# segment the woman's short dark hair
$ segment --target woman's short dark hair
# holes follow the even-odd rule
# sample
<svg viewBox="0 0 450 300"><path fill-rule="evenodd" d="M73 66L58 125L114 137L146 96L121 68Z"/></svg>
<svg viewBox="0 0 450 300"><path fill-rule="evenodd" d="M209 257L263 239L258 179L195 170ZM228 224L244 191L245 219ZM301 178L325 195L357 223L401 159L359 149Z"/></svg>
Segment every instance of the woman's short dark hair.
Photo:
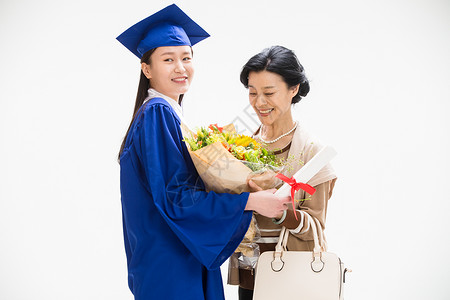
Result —
<svg viewBox="0 0 450 300"><path fill-rule="evenodd" d="M292 98L292 104L298 103L301 99L303 97L307 95L310 89L309 82L306 76L303 68L294 52L282 46L274 46L265 49L251 58L244 66L240 75L240 80L245 87L248 88L248 77L250 72L254 72L267 71L275 73L281 76L288 86L289 88L300 84L298 93Z"/></svg>

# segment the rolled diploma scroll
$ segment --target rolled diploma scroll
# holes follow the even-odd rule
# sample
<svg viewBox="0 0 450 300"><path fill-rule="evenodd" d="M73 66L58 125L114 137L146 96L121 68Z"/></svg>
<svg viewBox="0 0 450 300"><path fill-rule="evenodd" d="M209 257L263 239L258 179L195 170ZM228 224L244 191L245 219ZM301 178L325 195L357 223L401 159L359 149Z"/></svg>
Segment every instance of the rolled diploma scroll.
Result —
<svg viewBox="0 0 450 300"><path fill-rule="evenodd" d="M297 172L292 177L298 182L306 183L316 174L327 164L336 156L337 152L333 148L329 146L325 146L309 161ZM275 193L275 195L283 197L291 195L291 187L288 183L284 183L281 188L278 189Z"/></svg>

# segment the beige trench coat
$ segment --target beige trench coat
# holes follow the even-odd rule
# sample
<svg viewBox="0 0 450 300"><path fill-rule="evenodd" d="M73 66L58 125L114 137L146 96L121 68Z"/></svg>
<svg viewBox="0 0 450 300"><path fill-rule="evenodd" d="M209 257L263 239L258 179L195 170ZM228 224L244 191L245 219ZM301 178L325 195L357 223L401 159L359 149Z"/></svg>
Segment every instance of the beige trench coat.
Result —
<svg viewBox="0 0 450 300"><path fill-rule="evenodd" d="M318 219L323 229L325 229L325 224L328 200L331 196L336 179L335 173L331 166L328 164L307 183L316 188L316 192L311 196L311 200L301 201L296 201L296 209L304 212ZM283 172L286 176L290 177L294 174L306 163L323 147L318 140L306 132L300 125L295 131L289 151L288 156L288 168ZM270 218L255 214L262 237L278 237L281 230L282 226L286 226L286 228L300 232L307 228L306 223L303 228L296 228L300 223L301 215L297 213L298 221L294 218L292 206L288 211L285 221L279 225L274 224ZM309 230L301 234L292 232L287 245L288 250L312 250L314 246L312 235ZM228 284L236 285L240 285L239 274L239 270L234 266L237 266L237 256L235 254L230 258L228 280ZM299 190L295 195L295 200L305 199L307 196L303 190Z"/></svg>

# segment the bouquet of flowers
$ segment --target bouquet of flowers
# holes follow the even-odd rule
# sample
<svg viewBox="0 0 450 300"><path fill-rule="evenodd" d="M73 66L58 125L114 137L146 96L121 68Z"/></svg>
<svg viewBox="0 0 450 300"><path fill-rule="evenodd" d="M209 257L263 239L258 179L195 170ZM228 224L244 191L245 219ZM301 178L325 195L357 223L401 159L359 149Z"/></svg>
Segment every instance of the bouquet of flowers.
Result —
<svg viewBox="0 0 450 300"><path fill-rule="evenodd" d="M188 147L190 154L195 166L207 189L217 192L236 193L249 192L248 182L250 179L264 189L274 188L282 183L276 176L282 169L282 162L261 144L249 136L238 134L232 124L223 127L213 124L206 128L202 127L195 132L191 132L191 136L184 139ZM259 231L254 217L244 238L236 252L240 252L248 257L253 257L259 254L259 250L254 240L259 237Z"/></svg>
<svg viewBox="0 0 450 300"><path fill-rule="evenodd" d="M272 153L251 137L244 135L238 134L232 124L223 127L213 124L207 128L202 127L195 133L191 133L191 136L184 139L187 145L195 166L199 174L203 180L208 190L212 190L216 192L241 193L249 190L247 183L251 179L257 184L264 189L272 188L281 182L274 176L282 170L282 162L277 159Z"/></svg>
<svg viewBox="0 0 450 300"><path fill-rule="evenodd" d="M200 128L194 136L193 138L187 138L186 141L188 142L192 152L205 147L219 141L234 157L245 162L253 163L255 165L248 165L254 172L265 166L279 167L279 163L273 154L272 154L259 143L251 137L237 134L232 126L228 125L228 130L224 127L220 127L216 124L212 124L207 128Z"/></svg>

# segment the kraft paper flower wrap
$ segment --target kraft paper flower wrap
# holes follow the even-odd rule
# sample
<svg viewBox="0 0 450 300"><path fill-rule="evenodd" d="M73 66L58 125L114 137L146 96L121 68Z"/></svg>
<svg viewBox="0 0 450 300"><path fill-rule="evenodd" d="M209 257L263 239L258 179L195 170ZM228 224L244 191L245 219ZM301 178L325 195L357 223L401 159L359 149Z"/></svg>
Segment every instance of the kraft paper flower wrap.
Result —
<svg viewBox="0 0 450 300"><path fill-rule="evenodd" d="M248 182L251 179L263 189L268 189L274 187L281 182L274 176L281 170L280 164L270 152L263 148L261 144L257 142L250 137L237 134L233 124L222 127L215 125L210 125L208 129L204 128L200 128L196 133L191 132L191 138L185 138L191 157L198 172L205 184L207 189L213 191L220 193L240 193L249 191Z"/></svg>
<svg viewBox="0 0 450 300"><path fill-rule="evenodd" d="M220 127L216 124L208 126L210 128L201 128L195 133L191 132L191 137L184 138L188 149L195 166L207 189L208 190L220 193L232 193L237 194L251 191L247 183L250 179L263 189L267 189L274 188L282 183L276 176L282 169L278 160L258 142L248 136L237 134L233 124L222 127ZM241 252L247 256L255 256L254 251L258 251L257 244L253 242L259 235L259 231L254 216L246 234L241 244L235 252Z"/></svg>

